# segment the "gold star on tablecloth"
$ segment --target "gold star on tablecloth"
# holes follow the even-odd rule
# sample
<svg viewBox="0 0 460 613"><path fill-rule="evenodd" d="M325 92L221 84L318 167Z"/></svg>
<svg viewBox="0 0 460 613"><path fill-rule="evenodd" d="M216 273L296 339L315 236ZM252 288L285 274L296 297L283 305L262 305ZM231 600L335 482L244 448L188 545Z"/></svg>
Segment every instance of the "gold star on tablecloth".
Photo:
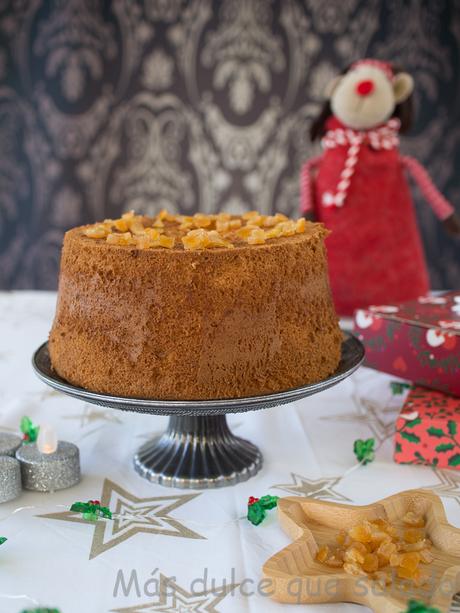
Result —
<svg viewBox="0 0 460 613"><path fill-rule="evenodd" d="M293 483L289 484L284 484L274 485L271 487L282 490L292 494L314 498L328 499L338 501L345 501L350 502L350 499L339 493L333 488L341 481L341 477L323 478L313 480L291 472Z"/></svg>
<svg viewBox="0 0 460 613"><path fill-rule="evenodd" d="M349 413L344 413L322 417L321 419L325 421L363 423L367 425L371 430L375 438L380 442L391 436L394 431L395 417L400 412L400 407L386 407L380 406L366 399L359 399L355 397L353 399L355 403L356 411ZM388 421L383 418L383 415L389 415Z"/></svg>
<svg viewBox="0 0 460 613"><path fill-rule="evenodd" d="M448 470L446 471L434 468L433 471L439 479L440 483L435 485L430 485L428 488L440 496L453 499L460 505L460 475L454 471Z"/></svg>
<svg viewBox="0 0 460 613"><path fill-rule="evenodd" d="M158 596L156 600L146 604L141 604L126 608L116 609L111 609L112 613L151 613L155 612L168 613L218 613L216 606L231 592L239 585L225 585L221 587L213 587L211 591L197 593L183 589L166 576L160 574Z"/></svg>
<svg viewBox="0 0 460 613"><path fill-rule="evenodd" d="M94 524L83 519L78 513L64 512L41 515L38 517L76 523L83 523L95 527L89 559L93 558L117 546L133 536L142 533L194 539L203 539L207 538L191 530L177 520L170 516L171 512L200 495L196 494L176 495L145 498L138 498L106 478L100 499L102 506L108 506L113 514L117 516L114 520L99 520Z"/></svg>

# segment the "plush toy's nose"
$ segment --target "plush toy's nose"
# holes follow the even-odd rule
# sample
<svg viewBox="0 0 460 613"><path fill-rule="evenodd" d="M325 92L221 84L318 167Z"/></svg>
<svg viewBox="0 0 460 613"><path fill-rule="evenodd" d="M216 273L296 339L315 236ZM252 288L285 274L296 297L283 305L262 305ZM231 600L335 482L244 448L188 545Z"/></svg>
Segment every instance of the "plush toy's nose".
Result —
<svg viewBox="0 0 460 613"><path fill-rule="evenodd" d="M356 92L361 96L366 96L370 94L371 94L374 89L374 82L371 80L363 80L358 83L356 87Z"/></svg>

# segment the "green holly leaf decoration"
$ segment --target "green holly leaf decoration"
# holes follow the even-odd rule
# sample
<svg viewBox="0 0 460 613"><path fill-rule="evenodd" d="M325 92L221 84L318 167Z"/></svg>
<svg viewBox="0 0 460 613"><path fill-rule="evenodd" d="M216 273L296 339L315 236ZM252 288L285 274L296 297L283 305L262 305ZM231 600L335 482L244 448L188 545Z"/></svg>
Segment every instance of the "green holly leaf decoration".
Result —
<svg viewBox="0 0 460 613"><path fill-rule="evenodd" d="M265 495L260 498L259 502L264 509L266 510L270 510L276 507L278 502L279 498L278 496Z"/></svg>
<svg viewBox="0 0 460 613"><path fill-rule="evenodd" d="M460 454L456 454L449 458L448 463L451 466L459 466L460 464Z"/></svg>
<svg viewBox="0 0 460 613"><path fill-rule="evenodd" d="M433 427L431 427L427 429L427 433L431 436L433 436L439 438L446 436L446 433L441 429Z"/></svg>
<svg viewBox="0 0 460 613"><path fill-rule="evenodd" d="M252 524L256 526L262 523L266 517L266 511L275 508L277 505L279 498L278 496L265 495L260 498L261 499L250 496L248 502L248 507L247 518Z"/></svg>
<svg viewBox="0 0 460 613"><path fill-rule="evenodd" d="M396 453L400 453L402 451L402 447L400 443L398 441L395 445L395 451Z"/></svg>
<svg viewBox="0 0 460 613"><path fill-rule="evenodd" d="M371 438L366 440L358 439L354 442L353 449L355 455L359 462L365 465L373 461L375 457L375 438Z"/></svg>
<svg viewBox="0 0 460 613"><path fill-rule="evenodd" d="M262 523L266 516L266 512L260 503L257 501L252 504L248 506L247 518L252 524L256 526Z"/></svg>
<svg viewBox="0 0 460 613"><path fill-rule="evenodd" d="M420 441L420 438L416 435L408 432L402 431L400 433L402 437L410 442L417 443L421 442Z"/></svg>
<svg viewBox="0 0 460 613"><path fill-rule="evenodd" d="M103 507L99 501L95 500L91 500L86 503L82 502L77 502L73 503L70 509L71 512L76 512L82 514L83 519L94 522L98 520L99 518L112 519L112 513L108 507Z"/></svg>
<svg viewBox="0 0 460 613"><path fill-rule="evenodd" d="M391 390L393 395L400 395L406 390L412 388L411 384L402 382L392 381L390 384Z"/></svg>
<svg viewBox="0 0 460 613"><path fill-rule="evenodd" d="M435 451L437 452L444 453L448 451L450 451L455 448L455 445L451 443L447 443L445 444L441 444L435 447Z"/></svg>
<svg viewBox="0 0 460 613"><path fill-rule="evenodd" d="M417 418L411 421L407 421L405 425L406 428L412 428L418 425L423 422L422 421L421 418Z"/></svg>
<svg viewBox="0 0 460 613"><path fill-rule="evenodd" d="M451 435L454 436L457 434L457 424L455 421L451 420L449 420L448 423L448 430Z"/></svg>
<svg viewBox="0 0 460 613"><path fill-rule="evenodd" d="M24 443L35 443L38 437L39 431L39 426L34 425L30 418L25 416L21 419L20 426L20 430L23 434L23 439Z"/></svg>
<svg viewBox="0 0 460 613"><path fill-rule="evenodd" d="M440 613L439 609L432 607L430 607L421 602L413 600L408 601L408 608L404 613Z"/></svg>
<svg viewBox="0 0 460 613"><path fill-rule="evenodd" d="M0 545L3 545L8 539L5 537L0 537Z"/></svg>

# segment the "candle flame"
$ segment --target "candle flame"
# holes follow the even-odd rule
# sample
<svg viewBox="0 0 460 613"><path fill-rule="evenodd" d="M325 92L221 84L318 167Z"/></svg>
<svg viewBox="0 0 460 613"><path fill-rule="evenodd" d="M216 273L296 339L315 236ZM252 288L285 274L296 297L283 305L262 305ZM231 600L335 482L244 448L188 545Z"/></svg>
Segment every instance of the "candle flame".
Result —
<svg viewBox="0 0 460 613"><path fill-rule="evenodd" d="M57 449L58 444L56 432L52 426L46 425L40 426L39 434L37 440L37 447L40 452L44 454L50 454L54 453Z"/></svg>

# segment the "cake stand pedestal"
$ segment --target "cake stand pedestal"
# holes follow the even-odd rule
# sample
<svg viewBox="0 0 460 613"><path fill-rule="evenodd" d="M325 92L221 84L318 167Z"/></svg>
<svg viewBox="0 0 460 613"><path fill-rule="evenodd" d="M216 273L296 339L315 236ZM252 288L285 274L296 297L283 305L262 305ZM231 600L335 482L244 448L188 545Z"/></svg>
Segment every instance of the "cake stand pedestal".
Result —
<svg viewBox="0 0 460 613"><path fill-rule="evenodd" d="M54 389L87 402L116 409L150 414L170 416L168 428L164 434L145 443L134 455L134 468L140 475L153 482L166 486L197 489L212 488L235 484L246 480L257 473L262 466L263 458L259 449L253 443L232 434L227 423L226 414L265 409L289 403L320 392L342 381L354 372L364 360L364 349L360 341L349 333L344 333L341 361L335 373L320 382L268 395L244 398L208 400L164 400L129 398L96 393L74 386L57 376L51 366L47 343L40 346L33 356L33 367L39 378Z"/></svg>

